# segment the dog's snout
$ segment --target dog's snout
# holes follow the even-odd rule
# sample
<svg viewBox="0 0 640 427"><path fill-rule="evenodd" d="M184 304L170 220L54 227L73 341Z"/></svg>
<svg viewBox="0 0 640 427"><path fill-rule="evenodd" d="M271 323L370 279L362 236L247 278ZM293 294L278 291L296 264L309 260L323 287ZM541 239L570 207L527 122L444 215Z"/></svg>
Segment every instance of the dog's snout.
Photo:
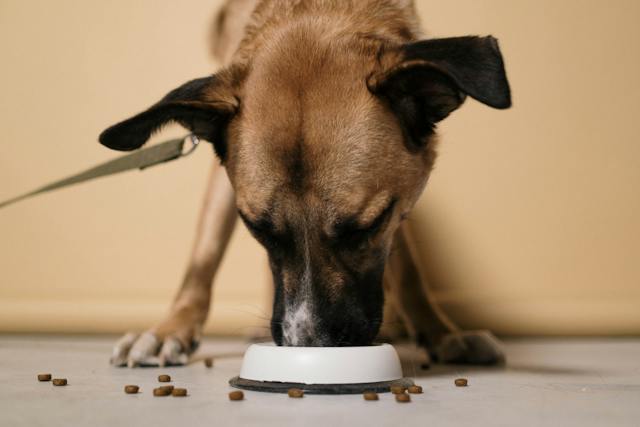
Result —
<svg viewBox="0 0 640 427"><path fill-rule="evenodd" d="M337 247L334 240L328 242L323 228L307 222L299 225L288 240L290 247L285 251L281 246L271 247L269 253L275 288L274 308L271 326L273 338L278 345L291 346L346 346L369 345L377 335L382 317L383 300L382 277L385 259L384 248L360 246L356 248L352 246Z"/></svg>
<svg viewBox="0 0 640 427"><path fill-rule="evenodd" d="M282 315L272 319L272 329L274 340L278 345L291 346L301 346L322 347L370 345L380 328L381 314L370 315L364 311L361 305L344 296L340 301L329 302L323 299L317 300L310 298L304 298L290 304L283 304Z"/></svg>
<svg viewBox="0 0 640 427"><path fill-rule="evenodd" d="M325 345L317 331L317 317L314 313L310 301L303 301L296 304L293 304L286 308L284 317L282 321L282 345L289 346L321 346Z"/></svg>

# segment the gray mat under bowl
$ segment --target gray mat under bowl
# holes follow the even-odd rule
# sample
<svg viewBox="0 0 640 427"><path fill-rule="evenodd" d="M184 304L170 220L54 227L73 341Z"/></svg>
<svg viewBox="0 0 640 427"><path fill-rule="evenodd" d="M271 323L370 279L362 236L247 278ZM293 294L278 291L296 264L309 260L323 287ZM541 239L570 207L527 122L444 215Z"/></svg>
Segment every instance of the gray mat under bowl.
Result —
<svg viewBox="0 0 640 427"><path fill-rule="evenodd" d="M381 393L390 391L390 387L397 385L407 387L415 383L409 378L403 378L398 380L366 383L338 384L311 384L288 382L260 381L246 379L236 376L229 380L229 384L233 387L252 391L256 391L278 393L285 393L292 388L297 388L302 390L307 394L360 394L366 392L374 392Z"/></svg>

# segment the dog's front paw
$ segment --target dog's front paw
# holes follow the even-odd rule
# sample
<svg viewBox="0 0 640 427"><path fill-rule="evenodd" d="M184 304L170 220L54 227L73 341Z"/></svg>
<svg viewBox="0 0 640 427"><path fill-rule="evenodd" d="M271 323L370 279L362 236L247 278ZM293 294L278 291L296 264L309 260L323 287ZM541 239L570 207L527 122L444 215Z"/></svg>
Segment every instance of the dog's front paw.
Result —
<svg viewBox="0 0 640 427"><path fill-rule="evenodd" d="M114 346L110 361L112 365L121 367L126 366L130 367L145 366L176 366L188 364L189 357L198 347L198 341L195 327L179 327L175 325L168 327L172 323L168 320L159 326L141 334L133 333L128 333L118 340Z"/></svg>
<svg viewBox="0 0 640 427"><path fill-rule="evenodd" d="M447 334L441 340L432 353L436 360L441 363L477 364L478 365L496 365L505 363L505 355L497 338L490 331L466 331Z"/></svg>

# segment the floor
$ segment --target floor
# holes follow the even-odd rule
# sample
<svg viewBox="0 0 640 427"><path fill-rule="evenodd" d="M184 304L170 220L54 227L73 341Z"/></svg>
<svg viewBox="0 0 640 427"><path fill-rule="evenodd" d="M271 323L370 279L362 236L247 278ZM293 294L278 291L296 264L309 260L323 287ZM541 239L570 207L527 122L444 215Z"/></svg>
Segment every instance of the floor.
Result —
<svg viewBox="0 0 640 427"><path fill-rule="evenodd" d="M199 355L215 356L214 367L208 370L200 360L186 367L161 369L149 368L128 369L109 367L108 358L115 337L80 337L0 335L0 426L111 426L200 426L284 426L288 425L375 426L470 426L640 426L640 339L519 339L505 341L508 363L507 368L468 368L435 366L426 371L419 368L424 356L409 345L398 346L406 373L425 389L423 395L414 395L411 403L399 404L386 393L376 402L365 402L360 395L340 396L306 396L302 399L291 399L284 395L245 391L245 401L229 402L227 380L238 373L242 354L247 344L239 340L210 339L204 342ZM174 378L173 384L187 387L190 395L185 398L153 397L151 393L159 373L168 373ZM68 387L57 387L36 381L36 374L47 372L69 379ZM137 395L124 395L124 384L139 384L142 392ZM458 377L468 377L469 387L456 388L452 381Z"/></svg>

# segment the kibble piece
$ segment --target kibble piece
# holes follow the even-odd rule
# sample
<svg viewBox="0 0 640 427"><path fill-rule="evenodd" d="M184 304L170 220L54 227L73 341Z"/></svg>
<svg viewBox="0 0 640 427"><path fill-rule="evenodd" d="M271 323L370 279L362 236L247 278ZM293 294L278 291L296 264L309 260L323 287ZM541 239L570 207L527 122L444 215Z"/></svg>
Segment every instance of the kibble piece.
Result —
<svg viewBox="0 0 640 427"><path fill-rule="evenodd" d="M166 386L161 386L157 388L164 390L170 394L171 394L174 389L174 386L172 385L164 385Z"/></svg>
<svg viewBox="0 0 640 427"><path fill-rule="evenodd" d="M459 378L454 380L454 382L457 387L466 387L468 384L468 380L464 378Z"/></svg>
<svg viewBox="0 0 640 427"><path fill-rule="evenodd" d="M205 366L208 368L214 367L213 366L213 358L205 358L204 361Z"/></svg>
<svg viewBox="0 0 640 427"><path fill-rule="evenodd" d="M187 389L185 388L174 388L171 393L173 395L171 396L179 397L183 397L187 396Z"/></svg>
<svg viewBox="0 0 640 427"><path fill-rule="evenodd" d="M396 401L399 402L405 403L406 402L410 402L411 400L411 396L407 393L402 393L400 394L395 394L394 396Z"/></svg>
<svg viewBox="0 0 640 427"><path fill-rule="evenodd" d="M294 398L301 398L305 395L304 394L303 390L296 388L290 388L288 391L288 393L289 397Z"/></svg>
<svg viewBox="0 0 640 427"><path fill-rule="evenodd" d="M371 401L375 401L379 400L378 394L374 392L366 392L363 394L364 400Z"/></svg>
<svg viewBox="0 0 640 427"><path fill-rule="evenodd" d="M401 394L397 394L395 395L397 403L398 402L410 402L411 400L411 398L409 394L403 393Z"/></svg>
<svg viewBox="0 0 640 427"><path fill-rule="evenodd" d="M38 381L49 381L52 379L52 375L50 374L38 374L37 379L38 377Z"/></svg>
<svg viewBox="0 0 640 427"><path fill-rule="evenodd" d="M52 382L54 386L66 386L67 384L67 379L55 378L57 379L53 379Z"/></svg>
<svg viewBox="0 0 640 427"><path fill-rule="evenodd" d="M412 394L421 394L423 391L422 387L417 385L413 385L408 387L408 392Z"/></svg>
<svg viewBox="0 0 640 427"><path fill-rule="evenodd" d="M163 387L153 388L153 395L158 397L163 396L167 396L171 394L171 390L168 389Z"/></svg>
<svg viewBox="0 0 640 427"><path fill-rule="evenodd" d="M390 389L391 392L396 395L405 393L406 389L406 387L397 385L395 386L391 386Z"/></svg>
<svg viewBox="0 0 640 427"><path fill-rule="evenodd" d="M125 385L124 390L126 394L137 394L139 391L139 386L135 385Z"/></svg>
<svg viewBox="0 0 640 427"><path fill-rule="evenodd" d="M158 381L161 382L171 382L171 377L169 375L163 374L158 376Z"/></svg>
<svg viewBox="0 0 640 427"><path fill-rule="evenodd" d="M238 401L243 400L244 396L244 395L242 391L233 391L229 393L229 399L233 401Z"/></svg>

